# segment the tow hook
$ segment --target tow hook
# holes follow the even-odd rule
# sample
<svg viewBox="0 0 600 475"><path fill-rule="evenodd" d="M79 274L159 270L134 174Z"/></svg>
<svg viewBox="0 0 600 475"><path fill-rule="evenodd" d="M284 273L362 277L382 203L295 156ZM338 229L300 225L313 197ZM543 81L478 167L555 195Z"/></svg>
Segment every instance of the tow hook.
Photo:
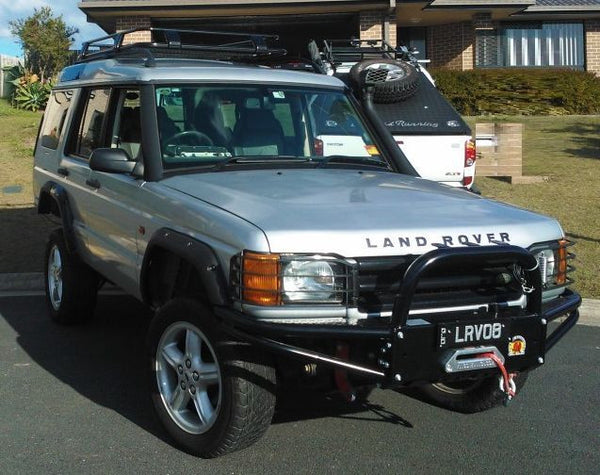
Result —
<svg viewBox="0 0 600 475"><path fill-rule="evenodd" d="M482 357L490 358L496 365L500 369L501 373L499 380L499 388L505 395L503 403L505 407L511 402L513 398L516 394L516 385L514 379L517 373L508 373L502 361L495 353L490 352L488 353L482 353L481 356Z"/></svg>
<svg viewBox="0 0 600 475"><path fill-rule="evenodd" d="M496 367L500 370L499 385L501 391L505 394L504 403L505 407L509 403L516 394L516 385L514 379L517 373L508 373L504 365L504 357L496 347L491 346L487 347L471 347L459 349L449 352L443 362L444 368L447 373L453 373L485 369L490 369Z"/></svg>

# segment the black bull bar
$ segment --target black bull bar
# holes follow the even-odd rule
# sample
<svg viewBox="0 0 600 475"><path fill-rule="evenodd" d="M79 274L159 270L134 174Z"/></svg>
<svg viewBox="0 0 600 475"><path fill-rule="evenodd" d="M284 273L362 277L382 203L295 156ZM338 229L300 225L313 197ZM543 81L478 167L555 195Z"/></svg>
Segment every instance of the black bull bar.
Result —
<svg viewBox="0 0 600 475"><path fill-rule="evenodd" d="M537 261L531 253L520 247L506 245L456 248L442 248L431 251L417 258L405 272L399 293L395 299L391 318L386 325L371 326L328 324L290 324L259 321L229 308L219 307L214 311L223 321L222 329L234 337L256 345L270 351L356 373L372 378L385 385L394 385L428 381L432 382L456 378L457 374L451 374L445 365L448 360L460 358L461 349L436 349L435 341L440 337L438 324L428 322L424 314L416 325L408 318L411 305L420 278L426 273L441 266L459 267L516 264L522 269L522 275L528 288L526 309L513 315L503 316L497 320L508 326L512 335L519 335L526 343L526 353L509 356L506 348L499 349L502 357L506 357L505 367L512 372L528 370L543 364L545 354L574 326L579 316L578 309L582 299L577 293L567 290L558 298L546 305L542 306L542 283ZM354 362L288 343L295 339L313 339L371 342L379 346L382 354L376 367L368 366L361 362ZM551 333L547 335L547 324L564 315L568 317ZM469 368L492 371L492 365L485 365ZM490 349L482 346L482 353Z"/></svg>

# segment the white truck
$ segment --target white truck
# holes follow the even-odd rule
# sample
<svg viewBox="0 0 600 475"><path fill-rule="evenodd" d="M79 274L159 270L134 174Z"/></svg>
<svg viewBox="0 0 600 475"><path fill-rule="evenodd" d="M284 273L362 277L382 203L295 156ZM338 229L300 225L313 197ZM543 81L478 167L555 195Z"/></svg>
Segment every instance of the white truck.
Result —
<svg viewBox="0 0 600 475"><path fill-rule="evenodd" d="M338 77L354 88L361 87L365 78L375 87L375 108L388 129L393 135L398 145L421 177L451 186L472 189L475 174L476 152L475 144L469 127L458 113L436 88L433 78L406 47L393 48L383 40L325 40L321 52L314 41L309 47L312 59L320 72Z"/></svg>

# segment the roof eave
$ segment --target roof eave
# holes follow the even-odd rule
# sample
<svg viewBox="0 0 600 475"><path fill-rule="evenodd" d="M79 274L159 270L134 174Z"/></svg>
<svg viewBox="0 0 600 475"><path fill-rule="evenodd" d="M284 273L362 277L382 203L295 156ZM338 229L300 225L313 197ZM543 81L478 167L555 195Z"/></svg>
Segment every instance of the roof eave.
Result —
<svg viewBox="0 0 600 475"><path fill-rule="evenodd" d="M600 12L600 5L573 5L567 6L563 5L559 6L553 6L537 5L526 8L522 13L525 14L557 14L568 13L572 14L575 13L583 15L589 12Z"/></svg>
<svg viewBox="0 0 600 475"><path fill-rule="evenodd" d="M523 9L536 5L536 0L498 1L474 0L433 0L423 9L475 9L479 10L483 8L487 9L508 8Z"/></svg>

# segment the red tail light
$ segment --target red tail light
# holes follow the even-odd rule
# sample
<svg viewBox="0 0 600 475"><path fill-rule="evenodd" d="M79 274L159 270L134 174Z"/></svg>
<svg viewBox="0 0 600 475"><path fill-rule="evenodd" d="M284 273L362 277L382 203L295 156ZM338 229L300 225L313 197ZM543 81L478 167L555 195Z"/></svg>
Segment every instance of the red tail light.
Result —
<svg viewBox="0 0 600 475"><path fill-rule="evenodd" d="M323 145L323 141L317 138L315 138L314 141L314 152L316 156L323 156L324 150Z"/></svg>
<svg viewBox="0 0 600 475"><path fill-rule="evenodd" d="M474 174L474 169L472 168L475 164L476 160L476 148L474 140L467 140L465 143L464 161L464 165L463 186L468 187L473 184Z"/></svg>
<svg viewBox="0 0 600 475"><path fill-rule="evenodd" d="M465 157L464 164L465 168L469 167L474 165L476 160L476 148L474 140L467 140L465 143Z"/></svg>

